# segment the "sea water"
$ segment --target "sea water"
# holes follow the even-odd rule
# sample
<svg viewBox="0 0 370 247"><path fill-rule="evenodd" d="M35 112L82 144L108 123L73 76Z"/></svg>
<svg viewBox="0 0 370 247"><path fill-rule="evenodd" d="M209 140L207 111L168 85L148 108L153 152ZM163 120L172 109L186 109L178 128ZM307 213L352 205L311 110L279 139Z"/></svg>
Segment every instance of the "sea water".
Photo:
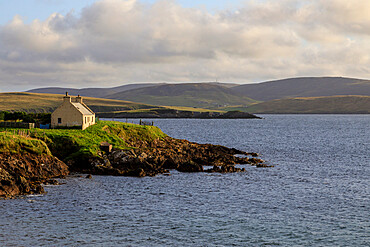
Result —
<svg viewBox="0 0 370 247"><path fill-rule="evenodd" d="M219 144L251 152L258 152L267 163L274 164L275 168L258 168L246 166L247 172L228 174L182 173L171 171L172 175L140 178L101 176L95 176L91 179L75 176L62 180L65 184L58 186L45 186L47 194L0 201L0 246L370 246L370 115L263 115L264 119L205 120L193 119L153 119L155 125L171 136L201 143Z"/></svg>

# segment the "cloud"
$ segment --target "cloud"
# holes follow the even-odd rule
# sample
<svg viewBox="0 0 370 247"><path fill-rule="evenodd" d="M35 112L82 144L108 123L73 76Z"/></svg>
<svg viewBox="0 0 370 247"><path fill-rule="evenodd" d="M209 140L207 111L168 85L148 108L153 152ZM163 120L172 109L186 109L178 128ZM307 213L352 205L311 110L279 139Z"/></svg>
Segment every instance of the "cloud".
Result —
<svg viewBox="0 0 370 247"><path fill-rule="evenodd" d="M236 11L226 10L215 13L208 13L205 9L185 8L171 0L161 0L149 5L137 0L102 0L84 8L78 17L72 12L64 16L53 12L46 21L34 20L27 25L19 15L0 28L0 83L2 90L23 90L34 87L45 86L64 86L81 87L118 85L126 82L201 81L219 80L233 82L246 82L287 77L304 76L336 75L369 78L370 30L370 3L362 0L327 0L299 1L295 0L269 1L247 1Z"/></svg>

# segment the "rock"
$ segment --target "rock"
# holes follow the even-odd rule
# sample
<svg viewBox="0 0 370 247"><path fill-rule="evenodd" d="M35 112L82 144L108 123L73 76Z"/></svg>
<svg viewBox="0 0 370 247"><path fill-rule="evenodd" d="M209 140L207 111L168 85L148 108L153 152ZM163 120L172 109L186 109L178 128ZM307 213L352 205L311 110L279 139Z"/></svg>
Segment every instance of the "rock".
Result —
<svg viewBox="0 0 370 247"><path fill-rule="evenodd" d="M268 165L263 163L259 163L255 165L257 166L255 167L262 168L270 168L275 166L272 165Z"/></svg>
<svg viewBox="0 0 370 247"><path fill-rule="evenodd" d="M66 176L69 173L67 165L55 157L46 155L28 154L12 154L0 153L0 198L10 198L19 195L33 194L46 193L40 184L49 182L51 178Z"/></svg>
<svg viewBox="0 0 370 247"><path fill-rule="evenodd" d="M224 166L220 166L222 167L214 166L213 168L206 170L205 171L205 172L212 173L216 172L221 173L227 173L244 172L245 170L245 168L236 168L235 166L231 165L228 165Z"/></svg>
<svg viewBox="0 0 370 247"><path fill-rule="evenodd" d="M85 177L88 179L92 179L92 175L90 174L89 174Z"/></svg>
<svg viewBox="0 0 370 247"><path fill-rule="evenodd" d="M49 185L59 185L60 184L57 180L53 179L50 179L46 181L45 180L44 184Z"/></svg>
<svg viewBox="0 0 370 247"><path fill-rule="evenodd" d="M142 177L146 176L146 175L145 171L141 168L138 168L138 169L130 171L125 175L129 176L138 177Z"/></svg>
<svg viewBox="0 0 370 247"><path fill-rule="evenodd" d="M141 153L138 157L139 160L144 160L149 156L147 154L143 152L144 153Z"/></svg>
<svg viewBox="0 0 370 247"><path fill-rule="evenodd" d="M190 161L180 164L177 170L183 172L202 172L204 171L203 166L200 165L194 162Z"/></svg>
<svg viewBox="0 0 370 247"><path fill-rule="evenodd" d="M33 194L43 194L45 193L44 188L40 185L42 184L37 184L33 186L32 190Z"/></svg>
<svg viewBox="0 0 370 247"><path fill-rule="evenodd" d="M246 171L240 168L236 168L234 164L249 164L253 165L262 164L263 160L256 158L258 153L249 153L232 148L228 148L220 145L204 144L200 144L168 137L151 141L133 140L125 140L127 144L134 148L130 150L122 150L114 149L110 154L106 155L102 152L100 156L89 160L90 164L77 172L101 175L130 176L140 177L145 176L153 176L160 174L168 173L168 170L175 169L181 172L204 172L203 166L213 166L213 168L205 171L208 172L220 172L225 173ZM236 154L246 155L250 157L235 157ZM73 167L78 168L77 164Z"/></svg>

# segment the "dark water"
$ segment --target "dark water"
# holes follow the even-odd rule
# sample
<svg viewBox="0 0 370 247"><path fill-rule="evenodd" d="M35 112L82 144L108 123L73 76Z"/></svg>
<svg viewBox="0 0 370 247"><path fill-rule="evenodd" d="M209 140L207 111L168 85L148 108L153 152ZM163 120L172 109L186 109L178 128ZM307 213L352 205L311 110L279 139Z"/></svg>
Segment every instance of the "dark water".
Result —
<svg viewBox="0 0 370 247"><path fill-rule="evenodd" d="M66 185L46 187L48 195L12 200L0 201L0 246L175 246L370 246L370 115L266 115L264 120L154 120L156 125L171 136L198 142L220 144L248 151L259 152L268 163L278 164L275 168L265 169L247 167L247 173L227 174L186 174L173 171L171 176L159 176L152 178L135 178L94 176L92 180L74 177L65 180Z"/></svg>

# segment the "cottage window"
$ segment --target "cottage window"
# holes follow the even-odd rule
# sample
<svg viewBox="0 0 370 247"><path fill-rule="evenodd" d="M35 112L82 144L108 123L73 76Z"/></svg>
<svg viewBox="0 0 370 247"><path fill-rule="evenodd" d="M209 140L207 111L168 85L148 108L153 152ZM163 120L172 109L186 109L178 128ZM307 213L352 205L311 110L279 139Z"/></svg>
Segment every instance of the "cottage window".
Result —
<svg viewBox="0 0 370 247"><path fill-rule="evenodd" d="M61 124L62 122L61 118L58 118L58 124Z"/></svg>

